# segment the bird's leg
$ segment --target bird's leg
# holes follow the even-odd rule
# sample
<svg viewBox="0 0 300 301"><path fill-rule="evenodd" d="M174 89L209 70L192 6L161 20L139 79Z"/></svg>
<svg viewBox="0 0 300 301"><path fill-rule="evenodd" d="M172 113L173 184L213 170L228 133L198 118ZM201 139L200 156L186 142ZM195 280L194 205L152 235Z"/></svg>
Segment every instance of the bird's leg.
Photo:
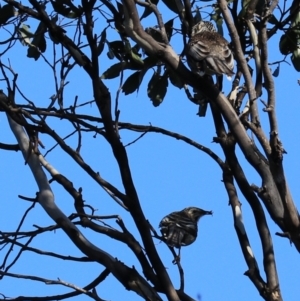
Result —
<svg viewBox="0 0 300 301"><path fill-rule="evenodd" d="M179 263L180 261L180 257L181 259L180 255L181 247L179 247L178 255L176 255L176 253L174 249L175 248L172 248L172 252L174 256L174 260L172 262L174 265Z"/></svg>

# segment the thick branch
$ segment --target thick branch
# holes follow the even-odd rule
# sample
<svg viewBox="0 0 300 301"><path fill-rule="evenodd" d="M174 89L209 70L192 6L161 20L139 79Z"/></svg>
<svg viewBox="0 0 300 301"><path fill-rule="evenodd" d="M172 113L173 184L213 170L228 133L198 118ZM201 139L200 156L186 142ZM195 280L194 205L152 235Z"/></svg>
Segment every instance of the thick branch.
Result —
<svg viewBox="0 0 300 301"><path fill-rule="evenodd" d="M226 162L229 166L230 170L236 181L241 191L251 206L256 223L257 228L261 241L264 258L264 266L267 277L267 290L265 283L261 277L245 231L242 219L242 214L236 191L234 186L232 177L228 170L226 169L223 174L225 187L229 196L234 218L236 230L245 259L249 268L246 274L252 281L258 290L265 299L269 300L268 292L275 290L280 292L273 247L272 240L266 220L264 212L260 203L257 197L250 186L241 167L235 154L235 142L232 136L226 134L221 116L217 110L216 106L212 102L211 106L215 124L217 130L218 138L226 157Z"/></svg>

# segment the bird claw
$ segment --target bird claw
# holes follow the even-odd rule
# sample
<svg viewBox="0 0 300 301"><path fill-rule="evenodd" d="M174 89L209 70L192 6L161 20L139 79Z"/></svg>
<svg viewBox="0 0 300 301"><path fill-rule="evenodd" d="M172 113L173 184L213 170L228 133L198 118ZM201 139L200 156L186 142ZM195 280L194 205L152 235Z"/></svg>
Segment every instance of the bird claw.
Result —
<svg viewBox="0 0 300 301"><path fill-rule="evenodd" d="M180 255L177 255L172 262L174 265L178 264L180 261Z"/></svg>

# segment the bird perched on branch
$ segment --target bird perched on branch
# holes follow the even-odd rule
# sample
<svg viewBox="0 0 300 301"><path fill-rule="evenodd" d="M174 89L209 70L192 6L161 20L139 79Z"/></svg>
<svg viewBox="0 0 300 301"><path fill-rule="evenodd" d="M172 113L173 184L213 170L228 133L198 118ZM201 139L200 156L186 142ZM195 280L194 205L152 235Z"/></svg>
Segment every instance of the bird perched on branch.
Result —
<svg viewBox="0 0 300 301"><path fill-rule="evenodd" d="M212 23L208 21L201 21L193 26L191 36L186 48L187 61L192 71L198 73L202 76L205 74L213 75L215 74L220 75L224 74L231 78L234 74L233 70L234 66L234 62L233 55L229 47L229 42L218 33Z"/></svg>
<svg viewBox="0 0 300 301"><path fill-rule="evenodd" d="M198 232L198 226L197 224L200 218L205 215L212 215L212 211L206 211L196 207L188 207L180 211L171 213L163 218L160 223L159 226L166 243L171 247L175 247L179 249L178 259L180 256L180 250L181 246L186 246L192 244L196 240Z"/></svg>

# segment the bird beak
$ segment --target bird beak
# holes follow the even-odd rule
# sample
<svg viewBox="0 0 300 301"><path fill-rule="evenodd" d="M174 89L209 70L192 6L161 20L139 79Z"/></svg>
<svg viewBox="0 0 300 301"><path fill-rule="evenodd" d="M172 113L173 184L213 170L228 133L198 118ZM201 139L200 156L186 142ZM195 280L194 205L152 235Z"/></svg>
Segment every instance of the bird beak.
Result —
<svg viewBox="0 0 300 301"><path fill-rule="evenodd" d="M213 211L209 211L201 210L203 211L200 216L209 215L213 215Z"/></svg>

